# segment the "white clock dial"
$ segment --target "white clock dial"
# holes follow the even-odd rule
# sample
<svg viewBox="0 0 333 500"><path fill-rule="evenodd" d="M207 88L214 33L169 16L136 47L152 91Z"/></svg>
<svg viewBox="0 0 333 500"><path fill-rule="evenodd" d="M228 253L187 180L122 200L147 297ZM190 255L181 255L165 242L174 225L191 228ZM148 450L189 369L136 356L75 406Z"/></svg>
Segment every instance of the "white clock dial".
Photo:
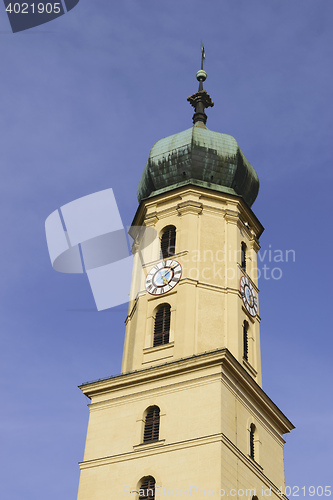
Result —
<svg viewBox="0 0 333 500"><path fill-rule="evenodd" d="M257 315L257 310L258 308L257 303L257 299L255 295L253 287L250 281L247 277L243 276L242 277L240 281L240 289L244 305L249 314L254 317Z"/></svg>
<svg viewBox="0 0 333 500"><path fill-rule="evenodd" d="M163 261L154 266L147 275L145 283L146 290L153 295L161 295L166 293L172 289L177 284L180 279L182 274L182 270L181 266L177 261L171 260L163 260Z"/></svg>

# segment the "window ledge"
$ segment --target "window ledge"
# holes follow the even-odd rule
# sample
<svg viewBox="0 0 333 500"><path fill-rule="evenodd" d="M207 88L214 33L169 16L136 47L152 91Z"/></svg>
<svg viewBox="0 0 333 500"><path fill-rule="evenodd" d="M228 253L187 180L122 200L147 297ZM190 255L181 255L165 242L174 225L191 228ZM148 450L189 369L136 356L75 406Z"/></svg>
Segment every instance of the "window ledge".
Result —
<svg viewBox="0 0 333 500"><path fill-rule="evenodd" d="M166 350L174 346L174 342L168 342L170 343L160 345L147 348L144 348L143 352L146 354L153 352L155 353L156 352Z"/></svg>
<svg viewBox="0 0 333 500"><path fill-rule="evenodd" d="M247 360L243 358L243 364L248 371L255 377L257 376L257 372L253 367Z"/></svg>
<svg viewBox="0 0 333 500"><path fill-rule="evenodd" d="M248 455L248 458L253 462L255 466L259 468L261 470L263 470L263 468L255 459L250 456L252 455Z"/></svg>
<svg viewBox="0 0 333 500"><path fill-rule="evenodd" d="M153 347L145 348L143 351L143 359L142 364L156 362L156 361L160 361L164 359L173 358L174 342L170 342L170 343L157 346Z"/></svg>
<svg viewBox="0 0 333 500"><path fill-rule="evenodd" d="M165 443L165 439L159 439L161 440L144 443L138 444L139 445L134 445L133 448L134 451L143 450L149 449L153 447L154 448L160 446L161 446Z"/></svg>

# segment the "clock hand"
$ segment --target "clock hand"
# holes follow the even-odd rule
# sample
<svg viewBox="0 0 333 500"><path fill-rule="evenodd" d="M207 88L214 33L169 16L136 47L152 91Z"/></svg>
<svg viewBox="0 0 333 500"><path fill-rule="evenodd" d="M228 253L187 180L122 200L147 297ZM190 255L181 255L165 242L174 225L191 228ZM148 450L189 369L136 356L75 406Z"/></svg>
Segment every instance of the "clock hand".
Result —
<svg viewBox="0 0 333 500"><path fill-rule="evenodd" d="M174 268L170 268L168 269L162 274L162 278L164 278L168 272L172 269Z"/></svg>
<svg viewBox="0 0 333 500"><path fill-rule="evenodd" d="M177 266L177 264L174 264L174 265L170 267L163 273L163 277L170 271L175 269Z"/></svg>

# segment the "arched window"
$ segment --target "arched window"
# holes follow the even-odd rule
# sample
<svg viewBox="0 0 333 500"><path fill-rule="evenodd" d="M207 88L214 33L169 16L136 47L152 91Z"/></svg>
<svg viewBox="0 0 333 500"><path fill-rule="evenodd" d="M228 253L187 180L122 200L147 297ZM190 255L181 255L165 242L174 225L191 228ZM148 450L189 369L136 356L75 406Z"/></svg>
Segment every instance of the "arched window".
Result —
<svg viewBox="0 0 333 500"><path fill-rule="evenodd" d="M156 313L154 327L154 335L153 346L157 346L162 345L169 343L170 321L170 317L171 315L170 310L171 308L169 304L162 304L158 309Z"/></svg>
<svg viewBox="0 0 333 500"><path fill-rule="evenodd" d="M175 226L170 226L166 228L165 228L162 234L161 241L161 250L162 256L164 259L172 256L175 255L176 230Z"/></svg>
<svg viewBox="0 0 333 500"><path fill-rule="evenodd" d="M151 406L153 407L148 408L146 415L145 421L143 441L145 443L156 441L158 441L159 437L160 415L160 408L156 406Z"/></svg>
<svg viewBox="0 0 333 500"><path fill-rule="evenodd" d="M247 362L248 360L248 331L249 325L247 321L244 321L243 326L243 357Z"/></svg>
<svg viewBox="0 0 333 500"><path fill-rule="evenodd" d="M243 241L241 244L241 267L245 272L246 270L246 245Z"/></svg>
<svg viewBox="0 0 333 500"><path fill-rule="evenodd" d="M154 478L151 476L149 476L142 479L141 482L139 493L139 499L142 500L154 500L155 498L155 486L156 482Z"/></svg>
<svg viewBox="0 0 333 500"><path fill-rule="evenodd" d="M255 437L255 429L256 429L254 424L252 423L250 426L250 456L254 461L255 459L255 445L254 441Z"/></svg>

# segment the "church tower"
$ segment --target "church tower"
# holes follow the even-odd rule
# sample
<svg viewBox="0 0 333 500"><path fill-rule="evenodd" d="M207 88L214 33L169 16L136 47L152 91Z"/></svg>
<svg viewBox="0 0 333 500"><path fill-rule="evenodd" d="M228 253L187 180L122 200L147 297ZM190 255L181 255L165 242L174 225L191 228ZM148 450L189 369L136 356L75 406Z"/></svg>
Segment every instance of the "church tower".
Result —
<svg viewBox="0 0 333 500"><path fill-rule="evenodd" d="M283 435L293 429L292 424L262 389L257 270L257 255L262 226L250 207L258 194L259 184L257 174L245 157L234 138L228 135L210 131L206 126L206 109L214 104L202 85L207 76L202 65L197 74L199 91L187 99L194 108L193 125L190 129L158 141L152 148L138 187L139 206L132 225L134 259L131 298L127 317L122 369L121 375L80 386L91 402L84 461L80 464L81 472L78 500L149 499L175 497L232 497L246 500L281 497L279 489L284 487Z"/></svg>

